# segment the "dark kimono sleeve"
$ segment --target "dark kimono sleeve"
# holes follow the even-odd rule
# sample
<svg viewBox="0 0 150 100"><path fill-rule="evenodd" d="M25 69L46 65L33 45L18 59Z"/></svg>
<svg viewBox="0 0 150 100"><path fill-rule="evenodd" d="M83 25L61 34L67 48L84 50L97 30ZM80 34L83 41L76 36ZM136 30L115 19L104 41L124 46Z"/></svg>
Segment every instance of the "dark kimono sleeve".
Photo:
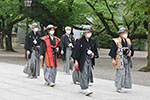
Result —
<svg viewBox="0 0 150 100"><path fill-rule="evenodd" d="M46 56L45 55L46 43L42 40L40 46L40 55Z"/></svg>
<svg viewBox="0 0 150 100"><path fill-rule="evenodd" d="M27 50L31 51L30 46L30 41L29 34L28 34L25 39L25 46L24 47L27 52Z"/></svg>
<svg viewBox="0 0 150 100"><path fill-rule="evenodd" d="M77 41L72 52L72 55L71 55L74 60L79 60L80 58L80 43L81 42Z"/></svg>
<svg viewBox="0 0 150 100"><path fill-rule="evenodd" d="M135 55L134 54L134 51L133 46L132 44L130 49L131 51L131 56Z"/></svg>
<svg viewBox="0 0 150 100"><path fill-rule="evenodd" d="M65 39L64 38L66 37L62 36L60 41L59 46L61 49L62 50L64 51L65 47L64 46L64 41Z"/></svg>
<svg viewBox="0 0 150 100"><path fill-rule="evenodd" d="M113 40L110 48L109 56L112 58L116 59L116 55L118 47L117 46L115 42Z"/></svg>
<svg viewBox="0 0 150 100"><path fill-rule="evenodd" d="M73 47L75 44L75 40L73 36L72 37L72 41Z"/></svg>
<svg viewBox="0 0 150 100"><path fill-rule="evenodd" d="M38 32L38 40L37 45L40 45L41 43L41 38L40 40L41 36Z"/></svg>
<svg viewBox="0 0 150 100"><path fill-rule="evenodd" d="M95 58L99 58L99 54L97 49L98 45L97 47L97 42L95 42L94 51L94 56Z"/></svg>

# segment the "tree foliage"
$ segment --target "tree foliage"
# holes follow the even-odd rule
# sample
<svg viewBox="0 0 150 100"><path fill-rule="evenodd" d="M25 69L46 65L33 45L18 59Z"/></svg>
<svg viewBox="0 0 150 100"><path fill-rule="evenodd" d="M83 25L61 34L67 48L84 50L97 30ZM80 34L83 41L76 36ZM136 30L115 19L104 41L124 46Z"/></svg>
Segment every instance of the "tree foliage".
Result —
<svg viewBox="0 0 150 100"><path fill-rule="evenodd" d="M0 31L2 34L2 36L0 40L1 44L0 44L3 49L3 41L5 37L5 42L6 50L11 51L13 51L12 42L11 35L12 37L12 31L13 25L14 25L20 21L21 21L25 18L24 14L22 14L20 13L22 4L21 1L17 0L1 0L0 3Z"/></svg>

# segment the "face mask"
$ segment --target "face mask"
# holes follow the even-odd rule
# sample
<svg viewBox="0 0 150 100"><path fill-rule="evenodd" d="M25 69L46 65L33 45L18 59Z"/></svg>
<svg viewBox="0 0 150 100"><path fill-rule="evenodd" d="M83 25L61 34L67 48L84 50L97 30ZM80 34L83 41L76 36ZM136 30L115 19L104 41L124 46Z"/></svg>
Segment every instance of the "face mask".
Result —
<svg viewBox="0 0 150 100"><path fill-rule="evenodd" d="M38 28L34 28L33 31L36 32L38 31Z"/></svg>
<svg viewBox="0 0 150 100"><path fill-rule="evenodd" d="M92 33L88 33L86 34L87 38L90 38L92 35Z"/></svg>
<svg viewBox="0 0 150 100"><path fill-rule="evenodd" d="M54 35L54 32L56 31L50 31L48 32L52 35Z"/></svg>
<svg viewBox="0 0 150 100"><path fill-rule="evenodd" d="M67 34L70 34L72 32L70 31L66 31Z"/></svg>
<svg viewBox="0 0 150 100"><path fill-rule="evenodd" d="M124 34L123 37L126 38L128 37L128 34Z"/></svg>

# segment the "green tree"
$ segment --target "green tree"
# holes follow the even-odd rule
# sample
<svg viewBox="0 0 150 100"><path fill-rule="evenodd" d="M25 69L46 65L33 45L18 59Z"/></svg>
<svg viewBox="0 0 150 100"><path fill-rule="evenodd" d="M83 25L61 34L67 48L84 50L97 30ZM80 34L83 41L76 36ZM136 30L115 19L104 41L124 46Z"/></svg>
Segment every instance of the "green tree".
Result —
<svg viewBox="0 0 150 100"><path fill-rule="evenodd" d="M146 19L147 18L145 13L140 8L136 9L135 10L132 6L136 4L136 7L139 7L139 5L143 5L144 4L143 0L142 2L140 1L137 2L137 0L104 0L85 0L85 1L91 8L95 13L95 16L97 16L97 22L101 23L101 26L102 24L104 28L101 29L104 30L105 30L107 34L111 35L111 36L115 37L117 36L116 32L118 31L119 27L119 26L123 26L127 27L130 31L130 38L132 39L139 38L143 38L145 39L147 37L146 34L135 34L135 33L139 27L141 27ZM141 7L145 8L143 6Z"/></svg>
<svg viewBox="0 0 150 100"><path fill-rule="evenodd" d="M37 0L39 1L35 0L37 1L33 1L30 14L30 18L34 20L34 21L38 21L42 27L46 27L49 24L53 24L57 26L57 36L59 36L63 34L63 30L65 26L70 26L75 27L76 25L80 25L85 23L86 20L85 19L89 12L89 7L85 6L85 3L79 0Z"/></svg>
<svg viewBox="0 0 150 100"><path fill-rule="evenodd" d="M145 7L147 7L148 21L148 32L147 36L148 44L148 53L147 62L147 66L140 69L141 70L139 71L150 72L150 0L147 0L146 4L147 2L147 6Z"/></svg>
<svg viewBox="0 0 150 100"><path fill-rule="evenodd" d="M26 18L25 17L22 13L21 15L21 8L22 10L21 5L22 5L21 0L1 0L0 3L0 27L2 35L2 38L0 40L1 44L0 44L1 46L0 47L4 48L3 47L3 41L5 37L5 42L7 52L8 51L14 51L12 45L12 30L14 25L20 21L21 21Z"/></svg>

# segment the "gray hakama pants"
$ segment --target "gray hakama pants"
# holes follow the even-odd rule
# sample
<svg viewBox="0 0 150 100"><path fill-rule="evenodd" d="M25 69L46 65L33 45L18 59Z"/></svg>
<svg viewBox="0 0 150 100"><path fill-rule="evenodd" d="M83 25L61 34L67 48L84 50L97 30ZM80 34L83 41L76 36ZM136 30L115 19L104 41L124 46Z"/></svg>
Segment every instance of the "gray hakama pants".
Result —
<svg viewBox="0 0 150 100"><path fill-rule="evenodd" d="M80 74L79 76L80 72L80 71L75 69L72 74L72 79L75 85L77 83L75 82L80 82ZM93 83L93 75L91 70L91 72L90 76L91 74L90 78L90 82Z"/></svg>
<svg viewBox="0 0 150 100"><path fill-rule="evenodd" d="M71 48L67 48L66 51L66 59L67 60L63 61L64 65L63 71L66 73L71 73L68 71L73 70L73 60L71 56L72 52L72 49Z"/></svg>
<svg viewBox="0 0 150 100"><path fill-rule="evenodd" d="M117 69L116 71L116 75L115 84L116 88L121 89L122 88L126 88L131 89L132 87L132 83L130 70L132 65L130 58L123 58L124 64L124 68L122 69Z"/></svg>
<svg viewBox="0 0 150 100"><path fill-rule="evenodd" d="M28 59L26 71L23 71L30 76L36 77L40 75L40 64L39 51L37 50L33 50L31 56L31 57L32 58Z"/></svg>
<svg viewBox="0 0 150 100"><path fill-rule="evenodd" d="M44 61L44 65L43 69L44 73L44 77L45 81L49 84L51 83L55 83L57 72L56 61L56 57L53 52L53 57L55 65L56 66L52 66L50 67L46 66L46 61Z"/></svg>
<svg viewBox="0 0 150 100"><path fill-rule="evenodd" d="M79 76L80 80L80 85L81 89L88 89L89 85L90 80L91 82L92 72L92 63L91 58L88 57L87 56L84 64L82 72L81 70L79 74L80 78Z"/></svg>

